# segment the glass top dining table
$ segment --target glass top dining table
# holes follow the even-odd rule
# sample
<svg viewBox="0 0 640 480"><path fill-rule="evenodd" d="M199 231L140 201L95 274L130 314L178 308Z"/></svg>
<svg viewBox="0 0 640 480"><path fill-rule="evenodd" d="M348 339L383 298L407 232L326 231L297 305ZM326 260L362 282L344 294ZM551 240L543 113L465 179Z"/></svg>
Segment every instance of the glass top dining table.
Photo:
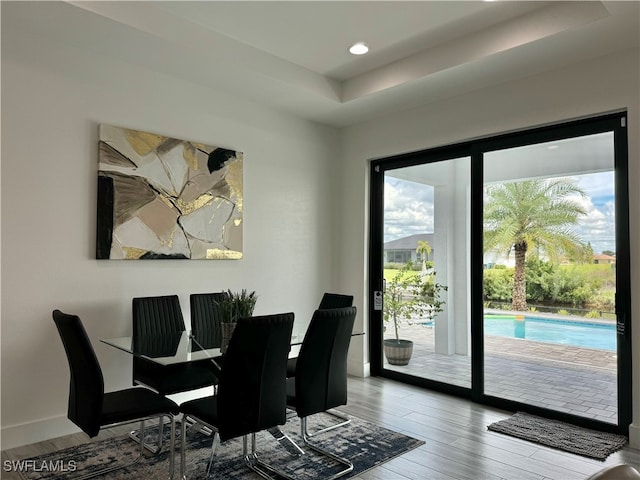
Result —
<svg viewBox="0 0 640 480"><path fill-rule="evenodd" d="M161 336L146 335L140 339L130 336L100 339L102 343L116 348L127 353L147 359L161 365L167 365L192 362L200 360L213 359L222 355L220 348L211 346L207 339L211 337L204 332L195 336L190 332L185 331L173 334L165 334ZM295 335L291 339L290 357L297 357L303 338Z"/></svg>

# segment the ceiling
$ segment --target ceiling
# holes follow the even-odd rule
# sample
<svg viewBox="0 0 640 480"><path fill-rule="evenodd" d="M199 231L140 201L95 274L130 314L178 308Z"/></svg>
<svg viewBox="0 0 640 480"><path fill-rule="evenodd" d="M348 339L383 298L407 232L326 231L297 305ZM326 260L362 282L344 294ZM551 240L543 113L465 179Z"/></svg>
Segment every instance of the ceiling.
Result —
<svg viewBox="0 0 640 480"><path fill-rule="evenodd" d="M338 127L358 123L389 112L415 107L618 51L639 48L640 1L609 2L591 1L284 1L194 1L132 1L2 2L2 27L16 28L141 66L284 111L300 117ZM370 45L370 53L362 57L348 54L348 46L360 40Z"/></svg>

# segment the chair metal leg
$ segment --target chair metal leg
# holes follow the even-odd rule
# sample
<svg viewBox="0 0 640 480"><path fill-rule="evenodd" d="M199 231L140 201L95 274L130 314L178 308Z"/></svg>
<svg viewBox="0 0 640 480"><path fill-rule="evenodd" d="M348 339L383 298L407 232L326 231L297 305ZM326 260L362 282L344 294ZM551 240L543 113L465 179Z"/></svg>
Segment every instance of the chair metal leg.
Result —
<svg viewBox="0 0 640 480"><path fill-rule="evenodd" d="M159 453L162 449L163 445L163 424L161 419L158 427L159 435L158 444L144 443L144 448L154 455ZM209 427L197 422L193 419L189 418L187 422L187 428L196 430L206 436L211 436L213 432ZM140 441L139 430L133 430L129 433L129 437L137 443Z"/></svg>
<svg viewBox="0 0 640 480"><path fill-rule="evenodd" d="M212 447L212 451L207 470L207 478L209 478L214 464L218 447L220 443L220 438L218 432L205 423L201 422L196 418L184 415L181 424L181 437L180 460L180 476L181 480L186 480L186 458L187 436L187 429L198 428L198 431L204 433L204 431L210 432L209 435L213 435Z"/></svg>
<svg viewBox="0 0 640 480"><path fill-rule="evenodd" d="M351 418L344 414L340 412L333 410L329 410L324 412L342 421L341 422L322 429L316 431L312 433L308 432L306 428L305 433L306 437L311 438L318 435L346 425L351 423Z"/></svg>
<svg viewBox="0 0 640 480"><path fill-rule="evenodd" d="M144 448L153 454L157 454L161 451L162 447L163 439L163 429L164 423L163 418L160 418L158 422L158 442L156 445L148 443L143 442ZM139 430L133 430L129 433L129 437L137 443L144 439L144 433L141 437L141 434Z"/></svg>
<svg viewBox="0 0 640 480"><path fill-rule="evenodd" d="M176 435L175 426L176 426L175 422L175 418L171 417L170 440L170 450L169 454L170 458L170 474L169 479L173 479L175 471L175 433Z"/></svg>
<svg viewBox="0 0 640 480"><path fill-rule="evenodd" d="M305 452L287 435L278 427L274 427L267 430L275 440L276 439L291 455L296 456L304 455Z"/></svg>
<svg viewBox="0 0 640 480"><path fill-rule="evenodd" d="M350 461L331 452L315 444L309 443L309 438L306 433L307 427L307 417L300 418L301 424L301 435L303 440L304 446L314 451L331 459L345 467L344 469L329 477L323 480L334 480L347 474L353 471L354 466Z"/></svg>
<svg viewBox="0 0 640 480"><path fill-rule="evenodd" d="M268 464L260 459L256 450L256 433L251 434L251 448L248 447L248 435L243 435L243 458L246 466L266 480L278 480L282 478L289 480L297 480L284 472ZM214 433L211 456L207 468L207 478L213 478L213 469L215 462L217 449L220 443L220 438L218 432L212 427L199 419L185 415L182 422L180 458L180 476L182 480L186 480L186 437L187 425L192 421L212 429ZM303 455L304 451L288 436L277 427L269 430L269 433L285 448L293 455L298 456Z"/></svg>
<svg viewBox="0 0 640 480"><path fill-rule="evenodd" d="M140 450L139 454L135 459L128 463L115 465L77 477L74 477L74 480L86 480L105 475L112 472L135 465L144 457L145 443L140 440ZM166 416L170 418L171 424L171 438L170 442L169 479L173 479L174 473L174 446L175 424L175 419L171 416ZM144 438L145 424L145 418L140 423L140 428L139 430L141 438ZM160 418L162 422L162 417L160 417Z"/></svg>
<svg viewBox="0 0 640 480"><path fill-rule="evenodd" d="M186 436L186 418L183 417L181 424L181 434L180 457L180 480L186 480L185 465Z"/></svg>
<svg viewBox="0 0 640 480"><path fill-rule="evenodd" d="M245 463L251 470L255 472L263 478L267 480L278 480L283 478L286 480L297 480L285 472L270 465L260 459L256 450L256 433L251 433L251 451L248 453L247 444L247 436L243 436L243 451ZM296 444L289 439L294 446Z"/></svg>
<svg viewBox="0 0 640 480"><path fill-rule="evenodd" d="M205 478L209 478L216 459L217 449L220 443L220 438L219 434L215 431L212 445L212 449L210 459L208 463L207 473L207 477Z"/></svg>
<svg viewBox="0 0 640 480"><path fill-rule="evenodd" d="M252 435L252 447L250 451L248 448L248 435L243 435L243 458L246 466L250 469L258 474L262 478L269 480L274 480L278 477L273 477L256 466L257 462L258 462L256 453L255 452L255 435Z"/></svg>
<svg viewBox="0 0 640 480"><path fill-rule="evenodd" d="M192 418L188 419L187 427L189 430L193 430L203 434L203 435L210 436L213 434L213 430L208 427L207 425L203 424Z"/></svg>

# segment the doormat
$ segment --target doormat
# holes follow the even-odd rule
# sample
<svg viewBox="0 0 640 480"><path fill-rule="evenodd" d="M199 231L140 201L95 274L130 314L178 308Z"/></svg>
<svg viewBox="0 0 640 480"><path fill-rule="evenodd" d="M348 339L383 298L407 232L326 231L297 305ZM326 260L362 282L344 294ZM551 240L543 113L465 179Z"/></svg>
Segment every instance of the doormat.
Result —
<svg viewBox="0 0 640 480"><path fill-rule="evenodd" d="M612 453L623 447L627 442L627 436L597 431L554 420L544 418L521 412L518 412L507 419L493 423L488 426L489 430L501 433L572 453L600 460L604 460Z"/></svg>
<svg viewBox="0 0 640 480"><path fill-rule="evenodd" d="M424 444L421 440L352 417L350 424L314 437L312 441L335 453L350 460L354 466L354 470L342 479L356 476ZM113 464L128 463L138 455L139 445L124 435L101 441L88 443L25 460L22 465L38 467L20 472L24 480L70 480ZM261 459L281 468L298 480L319 480L326 478L343 468L332 461L315 454L309 450L301 457L293 457L268 433L262 432L257 435L257 447ZM260 477L245 466L242 456L242 439L238 438L222 443L218 448L218 454L214 472L215 478L230 480L260 479ZM164 451L158 455L145 457L133 465L98 478L112 480L152 479L168 478L168 451ZM187 431L186 472L187 479L206 479L206 471L211 452L212 437L196 432ZM294 414L288 413L287 423L281 429L302 447L299 418ZM317 414L308 419L309 432L330 424L336 420L325 414ZM179 450L177 441L176 446L174 479L179 479ZM168 450L168 426L165 445ZM49 471L39 467L43 466L53 467Z"/></svg>

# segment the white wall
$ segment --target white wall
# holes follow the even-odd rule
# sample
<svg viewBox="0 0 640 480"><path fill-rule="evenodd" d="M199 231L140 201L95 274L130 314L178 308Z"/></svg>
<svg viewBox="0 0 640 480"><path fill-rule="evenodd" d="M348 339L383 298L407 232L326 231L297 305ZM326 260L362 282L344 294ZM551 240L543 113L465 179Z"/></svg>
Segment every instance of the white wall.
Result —
<svg viewBox="0 0 640 480"><path fill-rule="evenodd" d="M333 253L332 213L337 190L332 178L337 169L338 131L296 119L247 102L130 65L98 57L17 32L3 31L2 54L2 345L2 449L75 431L66 417L68 390L68 365L50 314L56 308L82 316L104 371L107 390L131 385L130 357L98 342L100 338L126 335L131 333L131 297L178 293L188 323L190 293L246 288L259 293L256 314L294 311L297 322L306 323L325 290L335 290L332 274ZM244 259L237 261L95 261L97 158L98 123L113 124L244 151Z"/></svg>
<svg viewBox="0 0 640 480"><path fill-rule="evenodd" d="M360 285L362 289L355 293L362 300L362 307L367 306L366 269L368 226L368 160L443 145L453 144L465 140L628 108L630 183L630 216L631 246L640 245L640 192L636 187L640 170L640 152L638 134L640 129L639 54L637 49L516 81L506 83L407 111L399 112L342 130L343 144L344 176L342 180L344 213L342 225L346 241L342 253L340 278L344 285ZM633 385L634 424L630 434L632 445L640 448L640 376L640 348L635 347L633 357L634 370ZM640 250L631 248L631 290L635 292L640 284ZM632 297L633 345L640 345L640 298ZM369 313L361 308L364 319ZM364 352L365 362L369 356Z"/></svg>

